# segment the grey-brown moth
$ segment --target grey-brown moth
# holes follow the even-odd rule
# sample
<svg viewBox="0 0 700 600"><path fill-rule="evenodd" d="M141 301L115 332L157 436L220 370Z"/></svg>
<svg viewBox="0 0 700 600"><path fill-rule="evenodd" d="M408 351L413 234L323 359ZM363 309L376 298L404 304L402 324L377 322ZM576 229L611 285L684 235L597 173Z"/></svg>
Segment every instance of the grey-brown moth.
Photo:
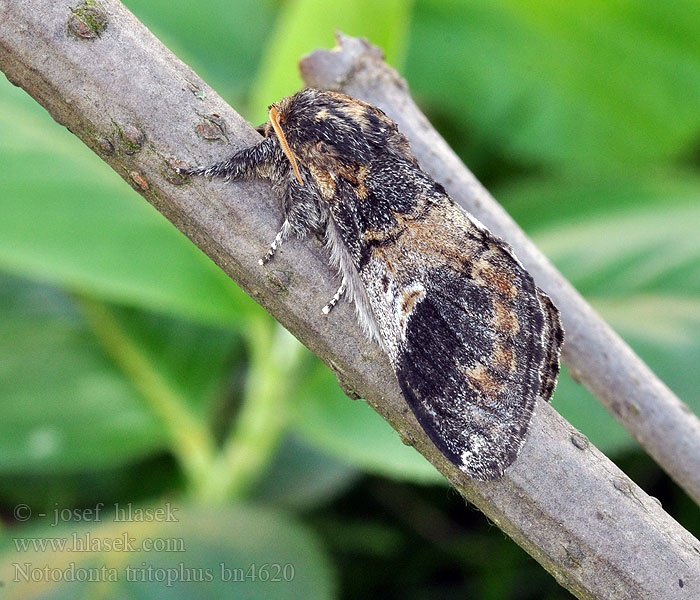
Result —
<svg viewBox="0 0 700 600"><path fill-rule="evenodd" d="M224 177L229 179L268 178L283 200L284 221L261 264L271 259L280 243L293 235L303 238L312 233L324 240L331 266L340 274L339 290L322 310L327 314L343 295L354 304L360 327L388 354L404 396L426 433L446 457L467 475L484 480L499 477L517 456L525 440L537 398L548 402L556 384L563 333L557 308L538 287L507 245L454 203L441 185L423 172L396 124L376 107L334 91L305 89L270 106L269 121L258 129L264 137L259 143L211 166L179 170L182 174Z"/></svg>

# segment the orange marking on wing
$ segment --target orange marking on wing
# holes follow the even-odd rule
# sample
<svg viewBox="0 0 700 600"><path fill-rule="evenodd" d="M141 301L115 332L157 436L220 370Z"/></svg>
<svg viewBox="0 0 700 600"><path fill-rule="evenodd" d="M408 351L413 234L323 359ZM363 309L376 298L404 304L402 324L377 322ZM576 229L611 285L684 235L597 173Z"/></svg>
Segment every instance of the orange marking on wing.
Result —
<svg viewBox="0 0 700 600"><path fill-rule="evenodd" d="M514 372L516 366L515 357L513 351L510 347L501 344L497 342L494 347L494 351L492 357L494 364L501 369L510 373Z"/></svg>
<svg viewBox="0 0 700 600"><path fill-rule="evenodd" d="M502 385L497 382L489 372L487 368L483 365L480 364L471 369L459 368L466 376L468 380L474 387L479 392L489 397L493 397L499 393L502 389Z"/></svg>
<svg viewBox="0 0 700 600"><path fill-rule="evenodd" d="M512 335L517 334L521 328L516 315L498 298L492 298L492 303L494 314L493 324L495 328Z"/></svg>

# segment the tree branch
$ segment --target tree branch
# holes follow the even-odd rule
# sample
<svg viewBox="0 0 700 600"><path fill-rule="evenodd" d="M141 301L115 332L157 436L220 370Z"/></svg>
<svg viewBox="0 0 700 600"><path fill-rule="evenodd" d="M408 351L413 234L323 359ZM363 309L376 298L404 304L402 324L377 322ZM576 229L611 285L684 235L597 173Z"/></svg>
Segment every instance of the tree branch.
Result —
<svg viewBox="0 0 700 600"><path fill-rule="evenodd" d="M66 29L72 14L67 5L50 0L26 2L0 2L0 66L12 82L20 85L99 155L297 337L336 371L344 388L363 397L410 443L432 462L458 490L548 569L560 582L580 598L687 598L689 590L700 589L700 543L547 405L540 404L522 454L501 480L486 483L469 480L447 461L428 440L403 400L389 362L376 346L368 344L357 327L351 307L343 303L327 318L319 311L336 287L320 244L290 241L275 259L278 269L294 273L286 283L256 263L275 233L281 217L279 202L265 183L232 183L197 181L185 187L169 166L168 156L199 164L229 155L235 149L256 142L257 134L184 64L175 57L116 0L103 0L107 29L91 39ZM222 138L206 146L196 131L205 136ZM415 127L425 127L425 120L415 113ZM558 288L544 287L558 298ZM420 156L424 165L431 165L428 156ZM389 77L382 85L396 85ZM478 189L473 182L464 188ZM518 239L504 236L519 245Z"/></svg>

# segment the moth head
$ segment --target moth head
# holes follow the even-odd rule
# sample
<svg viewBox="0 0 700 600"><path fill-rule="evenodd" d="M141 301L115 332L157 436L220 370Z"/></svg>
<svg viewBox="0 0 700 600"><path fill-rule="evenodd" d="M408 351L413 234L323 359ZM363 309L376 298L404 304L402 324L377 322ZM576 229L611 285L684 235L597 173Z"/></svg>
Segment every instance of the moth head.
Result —
<svg viewBox="0 0 700 600"><path fill-rule="evenodd" d="M378 151L384 151L397 144L405 144L405 138L398 132L395 124L379 109L338 92L313 89L309 88L269 106L270 117L265 134L270 135L270 129L274 132L299 182L303 185L302 172L306 169L312 173L327 173L334 175L341 173L354 165L367 165Z"/></svg>

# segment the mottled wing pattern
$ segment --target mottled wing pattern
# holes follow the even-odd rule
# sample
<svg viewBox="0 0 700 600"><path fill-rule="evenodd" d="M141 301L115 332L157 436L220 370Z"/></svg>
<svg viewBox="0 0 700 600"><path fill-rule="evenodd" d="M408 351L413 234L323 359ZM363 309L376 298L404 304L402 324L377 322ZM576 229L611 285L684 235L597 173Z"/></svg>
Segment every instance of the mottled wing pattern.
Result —
<svg viewBox="0 0 700 600"><path fill-rule="evenodd" d="M383 342L408 403L434 444L468 475L482 479L497 478L516 457L524 441L537 397L549 401L559 368L558 358L562 335L557 312L547 296L541 292L507 246L466 215L427 175L425 189L412 190L410 206L394 206L392 226L365 228L358 266ZM392 201L375 196L371 201L375 205Z"/></svg>

